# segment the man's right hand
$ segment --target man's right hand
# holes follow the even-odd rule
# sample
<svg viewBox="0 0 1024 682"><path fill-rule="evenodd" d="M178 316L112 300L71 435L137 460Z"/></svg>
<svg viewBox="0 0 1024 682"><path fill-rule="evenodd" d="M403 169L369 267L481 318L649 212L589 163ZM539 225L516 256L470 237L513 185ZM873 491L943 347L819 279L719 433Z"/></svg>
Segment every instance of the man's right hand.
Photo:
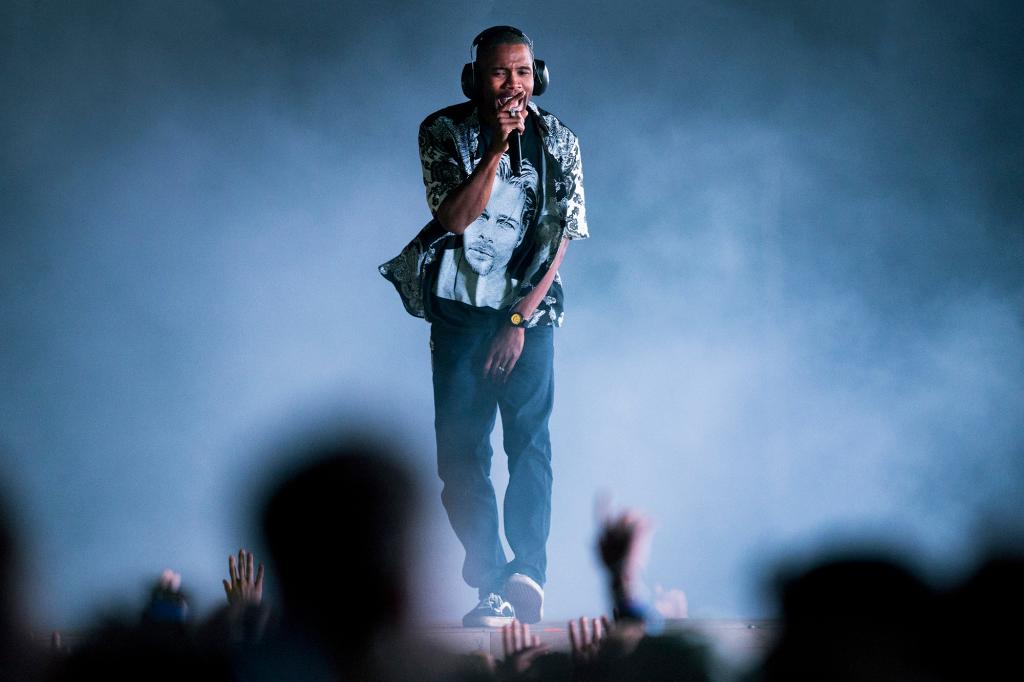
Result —
<svg viewBox="0 0 1024 682"><path fill-rule="evenodd" d="M525 132L525 120L530 110L522 105L525 98L525 93L520 93L511 97L502 104L499 99L496 114L498 130L491 144L491 152L498 156L505 153L508 149L508 138L512 131L517 131L521 134Z"/></svg>
<svg viewBox="0 0 1024 682"><path fill-rule="evenodd" d="M468 180L450 192L435 212L435 216L445 229L455 234L463 234L468 226L482 214L486 208L493 187L496 171L502 156L508 149L508 136L514 130L525 133L525 120L529 111L523 106L526 96L524 92L520 92L504 101L499 99L494 102L497 129L493 139L484 154L484 158L476 167ZM513 108L517 110L516 114L510 113ZM489 115L483 118L489 121Z"/></svg>

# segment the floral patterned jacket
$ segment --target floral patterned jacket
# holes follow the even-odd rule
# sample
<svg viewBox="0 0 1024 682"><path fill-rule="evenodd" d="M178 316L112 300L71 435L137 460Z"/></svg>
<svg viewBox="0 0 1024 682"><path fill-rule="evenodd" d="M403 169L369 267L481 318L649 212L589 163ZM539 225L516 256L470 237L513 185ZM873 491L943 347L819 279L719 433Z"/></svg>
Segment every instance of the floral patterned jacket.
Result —
<svg viewBox="0 0 1024 682"><path fill-rule="evenodd" d="M589 236L586 220L581 160L577 136L553 115L530 103L527 122L534 121L543 142L542 167L539 171L542 191L541 207L528 233L530 242L516 263L514 276L520 283L510 309L520 302L542 279L552 263L562 238L583 239ZM466 181L482 158L483 152L480 148L480 124L475 103L466 102L436 112L425 119L419 129L419 147L428 207L434 215L447 195ZM433 218L396 257L378 267L380 273L395 286L407 311L412 315L431 321L430 300L441 252L457 237ZM549 325L560 326L563 318L561 281L557 275L543 300L528 320L527 326Z"/></svg>

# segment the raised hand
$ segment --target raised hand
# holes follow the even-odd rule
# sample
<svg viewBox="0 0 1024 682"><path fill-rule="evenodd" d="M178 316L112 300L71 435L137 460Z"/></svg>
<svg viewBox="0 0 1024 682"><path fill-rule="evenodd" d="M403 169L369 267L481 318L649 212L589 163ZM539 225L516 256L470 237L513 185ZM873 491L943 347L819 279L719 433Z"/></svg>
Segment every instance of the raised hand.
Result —
<svg viewBox="0 0 1024 682"><path fill-rule="evenodd" d="M592 663L598 656L602 641L611 629L607 616L601 616L601 619L581 617L577 620L571 620L567 623L573 661L578 665Z"/></svg>
<svg viewBox="0 0 1024 682"><path fill-rule="evenodd" d="M651 521L645 516L633 510L625 510L616 517L606 516L603 521L598 540L598 550L602 561L611 573L613 580L632 581L642 571L648 556L652 531Z"/></svg>
<svg viewBox="0 0 1024 682"><path fill-rule="evenodd" d="M181 582L181 575L169 568L163 570L157 584L157 589L164 592L173 593L180 592Z"/></svg>
<svg viewBox="0 0 1024 682"><path fill-rule="evenodd" d="M149 602L145 608L143 616L148 622L169 622L182 623L187 620L189 609L188 601L181 588L181 575L169 568L163 570L151 589Z"/></svg>
<svg viewBox="0 0 1024 682"><path fill-rule="evenodd" d="M222 581L229 604L243 604L260 605L262 598L264 569L261 562L254 573L254 558L252 553L240 548L238 554L237 564L233 555L229 555L228 560L230 583L227 579Z"/></svg>
<svg viewBox="0 0 1024 682"><path fill-rule="evenodd" d="M530 667L535 659L548 650L548 646L541 643L539 637L531 634L529 625L513 620L511 624L502 627L502 635L504 659L499 669L499 679L510 679L522 674Z"/></svg>

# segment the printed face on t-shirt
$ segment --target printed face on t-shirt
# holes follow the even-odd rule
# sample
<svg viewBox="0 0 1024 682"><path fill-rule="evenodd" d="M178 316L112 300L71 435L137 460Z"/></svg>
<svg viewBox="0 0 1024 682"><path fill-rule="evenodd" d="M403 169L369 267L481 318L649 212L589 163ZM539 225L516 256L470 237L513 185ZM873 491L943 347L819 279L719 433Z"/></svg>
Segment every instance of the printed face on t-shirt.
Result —
<svg viewBox="0 0 1024 682"><path fill-rule="evenodd" d="M525 206L525 196L521 189L499 179L494 184L489 202L484 213L468 226L463 235L466 261L475 272L481 276L504 270L512 256L514 250L521 241L525 230L522 219Z"/></svg>

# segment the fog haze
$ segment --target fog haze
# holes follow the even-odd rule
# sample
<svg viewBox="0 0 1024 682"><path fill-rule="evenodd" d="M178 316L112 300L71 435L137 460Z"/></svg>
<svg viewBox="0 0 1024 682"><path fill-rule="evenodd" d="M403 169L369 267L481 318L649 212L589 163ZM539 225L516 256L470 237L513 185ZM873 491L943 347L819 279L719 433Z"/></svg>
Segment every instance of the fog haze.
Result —
<svg viewBox="0 0 1024 682"><path fill-rule="evenodd" d="M513 24L528 32L551 71L551 88L535 102L564 120L581 138L591 239L571 244L563 268L567 317L555 340L556 402L551 424L555 475L547 617L566 618L602 609L602 586L593 557L594 499L607 490L617 504L645 508L657 521L647 583L686 590L692 616L737 617L772 613L760 586L782 559L871 537L907 552L937 576L956 569L988 543L1018 537L1024 507L1024 184L1021 12L1015 3L657 2L618 4L521 2L513 12L489 3L190 2L8 2L0 10L0 344L0 472L19 492L40 618L59 626L80 621L108 597L140 597L147 577L173 566L203 606L217 600L227 552L255 542L247 522L254 483L276 466L273 444L287 434L330 418L385 427L410 449L431 503L423 512L422 619L454 620L470 607L475 593L460 581L461 550L444 517L434 468L428 325L407 315L376 267L399 251L428 218L416 147L416 127L429 112L462 100L457 78L473 36L488 25ZM495 481L508 478L496 433Z"/></svg>

